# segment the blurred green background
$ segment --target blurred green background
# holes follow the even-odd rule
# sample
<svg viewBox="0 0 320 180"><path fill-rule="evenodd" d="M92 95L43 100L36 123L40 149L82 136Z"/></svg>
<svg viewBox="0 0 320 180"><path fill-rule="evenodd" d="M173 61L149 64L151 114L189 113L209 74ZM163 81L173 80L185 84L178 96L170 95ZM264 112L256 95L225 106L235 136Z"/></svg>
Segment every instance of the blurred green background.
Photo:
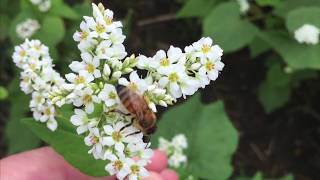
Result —
<svg viewBox="0 0 320 180"><path fill-rule="evenodd" d="M183 48L204 36L209 36L224 49L223 61L226 66L217 80L193 97L179 102L177 106L160 112L160 126L152 141L158 143L155 139L161 135L169 138L181 132L186 134L191 144L188 154L190 161L189 173L200 179L293 179L310 180L319 178L320 160L320 107L317 103L320 98L320 79L318 70L320 69L320 44L313 45L301 44L294 37L295 30L307 23L320 28L320 0L249 0L249 8L241 13L241 0L110 0L101 2L115 13L115 18L122 21L127 38L125 44L128 54L143 54L151 56L159 49L167 49L172 45ZM14 46L24 41L16 33L17 25L29 18L38 20L40 27L30 38L39 39L50 48L50 54L54 61L57 70L63 74L69 71L67 66L71 61L79 59L80 54L71 36L78 29L83 15L91 15L91 0L51 0L51 8L44 13L28 0L1 0L0 12L0 157L46 145L19 121L25 117L31 117L28 106L30 98L21 92L19 86L19 72L11 58ZM209 172L217 174L212 178Z"/></svg>

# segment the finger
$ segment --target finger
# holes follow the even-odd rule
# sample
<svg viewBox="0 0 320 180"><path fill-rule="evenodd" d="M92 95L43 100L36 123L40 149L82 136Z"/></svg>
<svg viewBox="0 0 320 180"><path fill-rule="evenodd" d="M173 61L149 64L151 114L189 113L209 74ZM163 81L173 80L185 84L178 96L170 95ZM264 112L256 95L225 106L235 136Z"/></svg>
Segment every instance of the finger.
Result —
<svg viewBox="0 0 320 180"><path fill-rule="evenodd" d="M170 169L166 169L164 170L160 173L160 175L161 177L166 180L179 180L179 178L176 172Z"/></svg>
<svg viewBox="0 0 320 180"><path fill-rule="evenodd" d="M39 180L58 180L56 179L67 180L75 179L84 180L97 180L102 178L95 178L89 177L83 174L78 170L69 165L64 159L50 148L49 147L45 147L34 150L10 156L1 160L0 162L1 166L0 165L1 170L0 177L1 180L32 180L36 179ZM115 179L114 177L108 177L102 179L109 180Z"/></svg>
<svg viewBox="0 0 320 180"><path fill-rule="evenodd" d="M162 170L166 169L168 164L167 155L163 152L159 150L154 150L154 153L151 159L151 163L149 163L146 167L148 170L158 172L160 173Z"/></svg>
<svg viewBox="0 0 320 180"><path fill-rule="evenodd" d="M142 180L166 180L162 178L159 173L151 171L149 173L151 174L147 177L142 178Z"/></svg>

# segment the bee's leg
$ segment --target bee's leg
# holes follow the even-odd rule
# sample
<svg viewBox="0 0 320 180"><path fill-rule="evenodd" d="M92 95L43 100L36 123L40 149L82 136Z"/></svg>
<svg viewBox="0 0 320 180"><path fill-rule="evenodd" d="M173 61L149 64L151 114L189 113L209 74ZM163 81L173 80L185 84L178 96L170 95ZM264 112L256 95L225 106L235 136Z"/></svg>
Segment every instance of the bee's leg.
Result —
<svg viewBox="0 0 320 180"><path fill-rule="evenodd" d="M122 127L120 130L121 131L130 126L134 123L133 122L132 120L131 122Z"/></svg>
<svg viewBox="0 0 320 180"><path fill-rule="evenodd" d="M146 143L146 147L145 148L147 147L151 139L151 136L143 136L143 142Z"/></svg>
<svg viewBox="0 0 320 180"><path fill-rule="evenodd" d="M125 136L127 137L133 135L135 135L141 133L141 131L138 131L131 133Z"/></svg>

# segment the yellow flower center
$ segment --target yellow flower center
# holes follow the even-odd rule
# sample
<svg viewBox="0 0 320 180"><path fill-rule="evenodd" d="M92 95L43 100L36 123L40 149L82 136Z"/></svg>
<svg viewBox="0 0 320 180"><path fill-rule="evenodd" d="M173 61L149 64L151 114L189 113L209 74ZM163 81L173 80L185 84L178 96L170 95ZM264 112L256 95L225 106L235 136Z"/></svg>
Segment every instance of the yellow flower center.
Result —
<svg viewBox="0 0 320 180"><path fill-rule="evenodd" d="M112 136L113 140L114 140L118 142L122 139L122 136L120 132L113 132L111 136Z"/></svg>
<svg viewBox="0 0 320 180"><path fill-rule="evenodd" d="M214 64L211 62L207 62L205 65L206 70L209 71L213 70L214 68Z"/></svg>
<svg viewBox="0 0 320 180"><path fill-rule="evenodd" d="M43 97L39 96L36 98L36 102L39 103L41 102L42 98Z"/></svg>
<svg viewBox="0 0 320 180"><path fill-rule="evenodd" d="M134 91L137 91L138 90L138 86L134 83L132 81L129 85L129 88Z"/></svg>
<svg viewBox="0 0 320 180"><path fill-rule="evenodd" d="M84 77L80 76L78 76L77 78L76 76L75 83L76 84L81 84L85 82L85 81Z"/></svg>
<svg viewBox="0 0 320 180"><path fill-rule="evenodd" d="M99 138L95 136L92 136L91 139L91 143L94 144L98 143L99 142Z"/></svg>
<svg viewBox="0 0 320 180"><path fill-rule="evenodd" d="M132 174L138 174L139 172L139 166L137 165L132 165L130 168L132 172Z"/></svg>
<svg viewBox="0 0 320 180"><path fill-rule="evenodd" d="M89 73L93 73L95 69L94 65L92 64L87 64L85 68Z"/></svg>
<svg viewBox="0 0 320 180"><path fill-rule="evenodd" d="M96 28L96 32L100 34L105 32L106 31L104 26L101 24L97 24Z"/></svg>
<svg viewBox="0 0 320 180"><path fill-rule="evenodd" d="M169 81L172 82L177 82L179 78L178 74L175 72L173 74L172 72L169 76Z"/></svg>
<svg viewBox="0 0 320 180"><path fill-rule="evenodd" d="M25 54L27 54L25 50L21 50L19 53L20 56L23 57L27 55Z"/></svg>
<svg viewBox="0 0 320 180"><path fill-rule="evenodd" d="M202 50L203 53L205 54L209 52L211 48L210 47L209 45L203 45Z"/></svg>
<svg viewBox="0 0 320 180"><path fill-rule="evenodd" d="M92 102L92 96L88 94L83 97L84 104L88 104Z"/></svg>
<svg viewBox="0 0 320 180"><path fill-rule="evenodd" d="M105 17L104 19L107 25L111 25L112 23L112 18L108 17Z"/></svg>
<svg viewBox="0 0 320 180"><path fill-rule="evenodd" d="M165 58L164 58L160 60L160 65L163 66L169 66L170 62L169 59Z"/></svg>
<svg viewBox="0 0 320 180"><path fill-rule="evenodd" d="M80 33L80 38L83 40L87 38L88 36L88 32L83 32L85 31L81 32Z"/></svg>
<svg viewBox="0 0 320 180"><path fill-rule="evenodd" d="M51 115L51 111L50 108L46 108L44 112L45 115Z"/></svg>
<svg viewBox="0 0 320 180"><path fill-rule="evenodd" d="M123 164L120 160L116 160L118 161L115 161L113 165L115 169L119 171L120 170L122 169L123 165Z"/></svg>
<svg viewBox="0 0 320 180"><path fill-rule="evenodd" d="M112 99L116 99L116 95L117 97L116 93L112 92L111 91L108 95L109 98Z"/></svg>

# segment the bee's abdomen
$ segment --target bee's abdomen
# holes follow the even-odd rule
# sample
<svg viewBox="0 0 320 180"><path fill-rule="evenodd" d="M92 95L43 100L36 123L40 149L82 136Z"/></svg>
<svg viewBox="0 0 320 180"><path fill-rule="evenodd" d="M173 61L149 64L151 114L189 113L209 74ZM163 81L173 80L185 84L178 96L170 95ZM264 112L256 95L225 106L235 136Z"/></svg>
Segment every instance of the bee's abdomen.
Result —
<svg viewBox="0 0 320 180"><path fill-rule="evenodd" d="M136 112L135 108L132 103L133 100L137 98L137 94L133 93L132 92L130 89L124 86L118 85L116 88L118 95L120 99L120 100L124 106L130 113L135 114Z"/></svg>

